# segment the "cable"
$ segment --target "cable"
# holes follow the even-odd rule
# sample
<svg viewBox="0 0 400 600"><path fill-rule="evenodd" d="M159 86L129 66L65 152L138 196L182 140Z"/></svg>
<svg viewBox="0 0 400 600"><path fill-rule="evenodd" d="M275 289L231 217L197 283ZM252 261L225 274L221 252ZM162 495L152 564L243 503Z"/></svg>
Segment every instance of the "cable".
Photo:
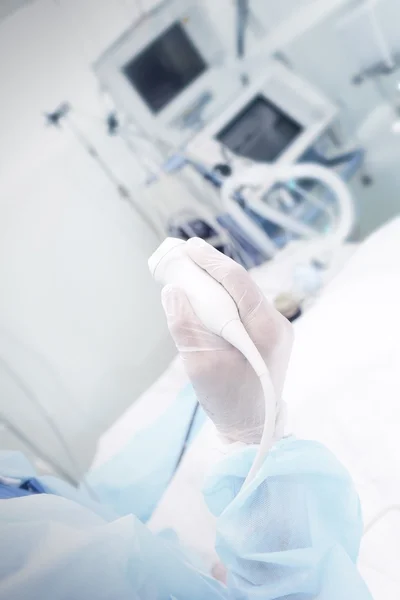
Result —
<svg viewBox="0 0 400 600"><path fill-rule="evenodd" d="M126 197L126 192L125 188L115 175L108 165L102 158L93 145L89 142L85 136L75 124L69 119L65 119L70 130L86 151L98 164L105 175L117 190L121 196Z"/></svg>
<svg viewBox="0 0 400 600"><path fill-rule="evenodd" d="M391 50L386 40L376 14L373 2L373 0L367 0L367 11L369 20L373 31L373 35L378 48L381 54L382 59L388 70L391 71L394 69L395 65Z"/></svg>
<svg viewBox="0 0 400 600"><path fill-rule="evenodd" d="M294 181L287 185L286 189L296 191L302 199L311 203L322 212L324 212L328 214L331 221L336 222L336 217L331 205L318 198L317 196L310 191L305 189L300 185Z"/></svg>
<svg viewBox="0 0 400 600"><path fill-rule="evenodd" d="M81 481L81 470L67 443L56 422L43 407L40 401L35 394L31 392L15 371L9 365L4 358L0 356L0 361L4 370L24 395L25 397L29 398L32 403L40 413L47 424L51 429L67 457L73 472L75 472L76 483L80 482L82 486L93 500L97 500L96 496L94 493L84 480ZM3 417L3 420L8 424L10 419ZM64 469L57 469L61 472L64 471L63 476L66 476ZM68 481L71 481L71 477L67 476ZM30 446L33 447L33 443L29 443ZM43 452L39 454L43 456Z"/></svg>
<svg viewBox="0 0 400 600"><path fill-rule="evenodd" d="M352 231L355 219L355 214L351 195L344 181L335 173L329 169L312 163L299 163L292 165L276 165L272 166L263 164L254 165L237 173L225 181L221 191L221 200L230 213L234 208L232 198L237 191L244 187L259 186L263 187L262 195L266 193L277 183L285 183L300 179L309 179L319 182L332 191L337 199L340 217L335 230L324 238L324 242L328 248L334 248L345 241ZM248 199L248 207L278 225L291 231L307 237L316 237L316 231L270 207L262 201L260 193L257 199ZM238 216L242 221L244 212L240 211Z"/></svg>
<svg viewBox="0 0 400 600"><path fill-rule="evenodd" d="M248 25L249 15L249 0L236 0L237 7L236 11L237 15L236 38L236 42L237 46L236 49L237 59L244 59L245 55L245 46L246 30Z"/></svg>
<svg viewBox="0 0 400 600"><path fill-rule="evenodd" d="M127 187L122 183L121 183L112 170L99 154L96 149L84 135L68 117L64 119L70 130L86 151L96 162L102 171L117 191L120 197L129 203L132 208L138 213L141 218L158 239L159 235L157 230L153 223L146 213L133 199Z"/></svg>
<svg viewBox="0 0 400 600"><path fill-rule="evenodd" d="M176 473L182 461L187 449L189 439L192 432L196 417L200 406L197 400L196 401L195 406L190 419L185 435L182 447L175 465L171 478L172 479Z"/></svg>
<svg viewBox="0 0 400 600"><path fill-rule="evenodd" d="M259 378L264 398L265 409L264 420L264 426L262 436L255 459L247 476L243 485L246 486L252 481L264 462L266 457L274 442L275 428L278 416L277 411L277 402L276 395L269 372L267 365L239 319L229 321L221 331L221 336L229 342L240 351L247 360Z"/></svg>
<svg viewBox="0 0 400 600"><path fill-rule="evenodd" d="M36 456L40 458L51 467L53 471L59 474L69 483L74 486L76 485L76 481L61 467L57 464L50 458L28 438L26 437L24 433L20 430L12 423L9 420L4 414L0 414L0 420L4 423L5 427L11 431L15 436L17 438L21 440L26 447L31 449L32 453Z"/></svg>
<svg viewBox="0 0 400 600"><path fill-rule="evenodd" d="M279 414L277 412L277 404L275 391L268 371L260 377L260 381L264 397L265 407L265 419L263 432L256 456L244 483L244 486L249 485L264 463L266 457L273 445L275 437L275 429Z"/></svg>
<svg viewBox="0 0 400 600"><path fill-rule="evenodd" d="M100 168L102 172L114 187L121 198L129 203L132 208L138 213L141 218L158 239L159 233L154 224L146 212L141 208L139 204L134 201L128 189L118 178L90 141L75 123L71 120L70 116L71 106L67 103L62 103L55 111L45 114L47 124L60 128L62 123L66 124L72 134L88 154L97 164ZM124 143L128 146L127 140L123 138ZM130 145L131 151L134 151Z"/></svg>
<svg viewBox="0 0 400 600"><path fill-rule="evenodd" d="M370 522L365 528L364 531L363 536L367 535L374 526L390 512L395 511L400 511L400 504L393 504L381 510Z"/></svg>
<svg viewBox="0 0 400 600"><path fill-rule="evenodd" d="M139 152L137 148L132 141L125 131L119 128L117 133L118 133L120 138L123 142L128 150L135 158L137 160L148 179L156 176L156 169L151 169L147 163L145 157ZM134 137L134 134L131 136Z"/></svg>

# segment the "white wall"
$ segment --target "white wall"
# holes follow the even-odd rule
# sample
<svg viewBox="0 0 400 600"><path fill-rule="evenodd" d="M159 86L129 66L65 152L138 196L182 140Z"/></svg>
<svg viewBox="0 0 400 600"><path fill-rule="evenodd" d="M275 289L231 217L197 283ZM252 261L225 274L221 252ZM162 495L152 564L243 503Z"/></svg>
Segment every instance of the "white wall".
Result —
<svg viewBox="0 0 400 600"><path fill-rule="evenodd" d="M94 80L89 69L90 60L119 33L126 19L126 6L105 2L101 3L103 10L95 10L95 2L68 2L64 16L53 2L38 1L0 25L0 54L10 58L0 64L1 93L0 98L1 137L0 146L0 329L27 348L33 362L37 353L57 377L50 394L46 373L32 380L30 366L21 372L59 423L69 441L79 445L79 452L87 462L97 434L122 412L167 364L174 353L160 304L159 292L147 271L147 258L157 245L154 235L122 200L89 158L68 134L43 128L42 112L67 98L90 114L100 113ZM15 420L38 443L60 458L60 450L43 420L34 419L29 405L23 412L0 369L0 412ZM98 134L100 149L127 173L135 180L131 159L118 144ZM86 49L87 63L79 47L78 22L84 32L86 19L91 19L89 42ZM7 344L2 344L2 358L22 364L22 354L7 352Z"/></svg>
<svg viewBox="0 0 400 600"><path fill-rule="evenodd" d="M375 82L367 82L360 86L355 86L352 82L353 77L364 68L382 59L373 35L370 21L365 18L352 21L353 26L342 27L343 19L348 12L346 5L342 9L334 13L317 27L287 46L283 50L290 60L293 68L321 89L341 107L341 120L346 133L355 133L366 118L384 99ZM379 0L376 4L376 13L385 35L390 43L393 52L400 52L400 43L393 30L400 17L400 6L396 0ZM392 100L397 95L396 84L398 77L396 72L393 76L383 78L379 84ZM348 4L350 8L355 4L349 1Z"/></svg>
<svg viewBox="0 0 400 600"><path fill-rule="evenodd" d="M1 202L2 216L0 223L0 325L47 360L60 377L71 401L71 410L77 414L77 431L82 429L82 421L93 435L112 421L153 379L173 354L160 305L159 293L147 271L147 258L157 245L157 240L126 204L117 197L112 187L100 178L84 153L66 151L55 160L47 162L45 168L26 180L16 192ZM54 397L54 403L60 402L60 397Z"/></svg>
<svg viewBox="0 0 400 600"><path fill-rule="evenodd" d="M89 66L98 55L137 15L137 4L133 2L77 0L54 2L50 0L38 0L0 24L0 47L2 59L0 66L2 89L0 101L0 115L2 132L0 146L0 160L2 175L6 173L7 179L15 175L16 169L29 168L33 158L34 167L54 152L54 144L59 144L58 136L53 136L49 144L49 135L43 126L43 113L54 108L63 100L68 100L79 110L90 117L83 120L92 122L99 128L100 123L93 121L102 114L95 79Z"/></svg>

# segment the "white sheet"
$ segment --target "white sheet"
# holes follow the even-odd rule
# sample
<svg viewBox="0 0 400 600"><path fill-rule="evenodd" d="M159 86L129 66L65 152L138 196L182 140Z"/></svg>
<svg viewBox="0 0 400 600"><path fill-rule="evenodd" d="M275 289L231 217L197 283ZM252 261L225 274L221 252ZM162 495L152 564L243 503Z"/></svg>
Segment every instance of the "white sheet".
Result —
<svg viewBox="0 0 400 600"><path fill-rule="evenodd" d="M99 467L123 449L135 433L146 428L161 415L176 399L177 395L189 381L178 355L159 378L139 398L100 438L94 460L92 465L92 469Z"/></svg>
<svg viewBox="0 0 400 600"><path fill-rule="evenodd" d="M398 375L400 365L400 219L396 219L377 232L360 247L347 266L326 288L319 302L295 324L296 338L285 393L289 408L289 428L298 436L319 440L327 445L348 468L358 488L366 521L382 508L400 501L400 381ZM171 526L177 531L183 543L201 554L207 568L217 560L213 546L214 522L207 512L200 493L201 483L208 466L215 458L212 448L214 436L212 428L208 426L202 432L188 452L174 480L149 524L155 530ZM400 513L392 512L365 537L360 558L360 567L376 599L389 600L400 597L400 577L397 564L400 553ZM113 453L138 427L145 415L154 414L153 407L165 407L186 381L181 365L175 360L166 373L102 439L97 461Z"/></svg>
<svg viewBox="0 0 400 600"><path fill-rule="evenodd" d="M299 321L296 327L296 339L284 395L290 406L290 427L299 436L315 439L325 443L348 468L358 488L366 523L381 509L394 503L400 503L400 373L400 219L396 219L373 235L357 252L343 272L326 289L319 303ZM392 512L365 537L360 558L360 566L376 598L398 598L400 593L400 577L398 567L400 552L400 513Z"/></svg>

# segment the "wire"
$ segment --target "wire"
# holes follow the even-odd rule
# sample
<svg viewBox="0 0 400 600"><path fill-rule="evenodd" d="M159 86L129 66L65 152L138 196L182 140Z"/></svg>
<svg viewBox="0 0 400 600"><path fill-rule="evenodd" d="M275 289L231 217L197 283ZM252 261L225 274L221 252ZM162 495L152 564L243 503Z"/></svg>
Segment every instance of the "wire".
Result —
<svg viewBox="0 0 400 600"><path fill-rule="evenodd" d="M248 24L249 28L251 27L254 33L259 37L264 37L269 31L259 19L252 10L249 2L248 13Z"/></svg>
<svg viewBox="0 0 400 600"><path fill-rule="evenodd" d="M383 33L381 25L378 20L373 3L373 1L369 0L367 2L367 10L368 16L373 32L374 37L378 48L379 48L383 62L390 71L394 69L395 65L391 50L387 42Z"/></svg>
<svg viewBox="0 0 400 600"><path fill-rule="evenodd" d="M75 486L76 482L74 478L61 467L57 464L49 457L28 438L26 437L24 433L20 430L4 415L0 413L0 419L6 428L12 432L15 436L15 437L20 439L26 447L31 449L32 453L36 456L41 459L51 467L53 471L62 476L66 481Z"/></svg>
<svg viewBox="0 0 400 600"><path fill-rule="evenodd" d="M172 474L171 481L178 469L188 448L188 442L193 429L193 428L198 411L200 405L196 399L195 407L193 411L187 428L182 446Z"/></svg>
<svg viewBox="0 0 400 600"><path fill-rule="evenodd" d="M155 146L160 153L163 158L171 153L176 151L175 147L170 143L161 137L158 136L153 133L150 136L147 132L138 129L137 123L133 121L128 115L124 114L125 120L126 118L127 127L132 134L131 126L135 128L134 133L137 137L146 141L153 146Z"/></svg>
<svg viewBox="0 0 400 600"><path fill-rule="evenodd" d="M66 122L70 130L86 151L97 163L101 169L103 173L108 179L118 192L119 196L128 202L158 239L159 237L159 233L151 219L150 219L146 213L133 199L128 189L116 176L112 170L99 154L96 149L78 128L72 123L71 119L66 118L64 122Z"/></svg>
<svg viewBox="0 0 400 600"><path fill-rule="evenodd" d="M147 177L155 176L155 170L150 168L145 159L131 140L130 136L125 134L127 133L120 129L118 131L120 139L122 140L129 152L133 155L140 165Z"/></svg>
<svg viewBox="0 0 400 600"><path fill-rule="evenodd" d="M87 139L84 135L70 119L64 119L70 130L86 151L98 164L103 172L110 181L117 189L120 194L124 187L115 175L111 169L108 165L103 159L91 143Z"/></svg>
<svg viewBox="0 0 400 600"><path fill-rule="evenodd" d="M224 326L221 332L221 336L241 352L253 369L255 373L259 378L264 398L264 425L261 439L256 456L243 485L244 488L252 481L262 466L268 453L272 447L275 440L275 433L279 415L277 396L270 375L269 370L262 356L248 334L239 318L228 321Z"/></svg>
<svg viewBox="0 0 400 600"><path fill-rule="evenodd" d="M249 17L249 0L236 0L237 8L237 22L236 41L237 45L236 50L238 60L239 59L244 59L245 55L245 45L246 33Z"/></svg>
<svg viewBox="0 0 400 600"><path fill-rule="evenodd" d="M365 528L364 531L363 536L367 535L374 526L390 512L395 511L400 511L400 504L393 504L381 510L370 522Z"/></svg>
<svg viewBox="0 0 400 600"><path fill-rule="evenodd" d="M276 424L278 419L276 394L268 371L260 377L260 381L263 393L265 406L265 419L263 432L256 456L243 485L246 486L252 481L264 463L265 459L273 444Z"/></svg>
<svg viewBox="0 0 400 600"><path fill-rule="evenodd" d="M94 493L84 480L81 481L81 470L56 422L43 407L40 401L34 393L30 391L17 373L9 365L4 358L0 356L0 361L4 370L20 390L34 405L54 434L65 454L76 477L75 484L80 482L92 499L96 501L97 499ZM72 480L71 476L68 476L64 469L57 466L58 471L71 482ZM3 415L2 420L8 424L10 420ZM34 447L34 445L29 441L28 446ZM20 434L26 441L26 436ZM39 455L44 456L41 451ZM15 426L11 426L16 431ZM48 458L44 458L49 462ZM54 461L51 461L54 466Z"/></svg>
<svg viewBox="0 0 400 600"><path fill-rule="evenodd" d="M336 223L337 219L335 214L330 205L319 198L314 194L310 191L305 189L295 181L293 181L288 184L284 184L285 189L287 189L290 193L290 190L294 190L305 200L309 202L317 208L323 212L327 213L332 222Z"/></svg>

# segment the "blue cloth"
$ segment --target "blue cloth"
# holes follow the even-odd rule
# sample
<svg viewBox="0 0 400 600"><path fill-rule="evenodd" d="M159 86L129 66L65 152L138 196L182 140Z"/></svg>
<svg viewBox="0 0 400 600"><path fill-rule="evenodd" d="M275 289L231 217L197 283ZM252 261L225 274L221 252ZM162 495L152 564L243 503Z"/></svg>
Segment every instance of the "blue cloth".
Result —
<svg viewBox="0 0 400 600"><path fill-rule="evenodd" d="M28 496L32 494L32 492L21 488L17 486L13 485L7 485L1 482L0 483L0 500Z"/></svg>
<svg viewBox="0 0 400 600"><path fill-rule="evenodd" d="M20 489L26 491L30 494L41 493L47 493L46 490L45 486L36 478L30 478L25 481L20 485Z"/></svg>
<svg viewBox="0 0 400 600"><path fill-rule="evenodd" d="M175 600L284 600L373 600L355 567L362 530L359 502L347 472L322 445L289 438L274 447L254 481L243 490L242 485L256 452L255 447L248 447L229 456L217 465L206 486L205 496L211 510L217 517L217 549L229 572L227 587L200 573L178 547L175 539L156 537L133 515L107 520L87 507L87 502L43 494L0 502L0 600L33 600L49 597L49 589L53 600L132 600L136 599Z"/></svg>
<svg viewBox="0 0 400 600"><path fill-rule="evenodd" d="M287 438L276 445L269 454L262 468L246 490L241 491L241 487L255 457L255 447L249 447L229 457L219 465L209 480L204 493L210 510L217 518L217 552L229 570L229 586L234 592L232 597L236 600L259 598L266 600L284 599L297 600L363 600L372 598L356 568L356 564L363 527L359 501L348 473L324 446L318 443Z"/></svg>
<svg viewBox="0 0 400 600"><path fill-rule="evenodd" d="M83 489L77 489L66 482L56 477L47 475L38 477L36 475L35 469L21 453L14 451L0 451L0 476L20 480L22 484L32 482L40 493L62 496L87 508L109 522L118 516L113 510L92 498L87 490Z"/></svg>
<svg viewBox="0 0 400 600"><path fill-rule="evenodd" d="M4 481L0 481L0 499L14 498L28 496L33 494L42 493L47 493L44 487L36 478L32 478L25 481L21 481L16 483L4 483Z"/></svg>
<svg viewBox="0 0 400 600"><path fill-rule="evenodd" d="M150 518L172 477L183 446L188 429L197 401L192 385L188 385L181 392L174 403L149 427L133 436L127 445L114 457L101 466L89 472L85 479L100 501L121 516L134 514L144 523ZM189 446L199 431L206 418L204 411L199 407L186 445Z"/></svg>
<svg viewBox="0 0 400 600"><path fill-rule="evenodd" d="M35 471L27 459L23 455L18 452L12 451L4 451L0 453L0 477L4 478L0 482L0 499L26 496L37 493L46 493L46 489L40 481L34 477Z"/></svg>

